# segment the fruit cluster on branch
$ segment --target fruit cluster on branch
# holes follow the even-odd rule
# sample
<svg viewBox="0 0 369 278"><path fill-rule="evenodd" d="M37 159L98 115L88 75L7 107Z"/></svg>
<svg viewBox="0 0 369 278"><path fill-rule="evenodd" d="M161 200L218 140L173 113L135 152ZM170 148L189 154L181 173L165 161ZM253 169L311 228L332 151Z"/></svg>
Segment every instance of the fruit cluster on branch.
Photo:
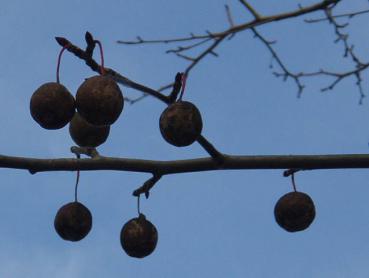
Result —
<svg viewBox="0 0 369 278"><path fill-rule="evenodd" d="M343 41L347 54L359 66L353 74L360 80L360 73L367 68L368 64L361 63L350 46L331 12L333 7L341 0L327 0L292 12L271 16L261 16L246 0L239 0L253 16L255 20L235 26L228 8L227 13L231 27L223 32L213 33L209 32L205 35L165 41L144 41L140 37L136 43L171 42L201 40L191 46L171 51L181 57L191 61L190 66L182 73L176 73L175 82L161 89L171 88L172 92L168 95L133 81L113 70L104 66L103 52L100 42L87 32L85 38L87 45L84 50L74 45L66 38L56 37L57 42L62 46L58 61L56 82L48 82L40 86L33 94L30 101L30 111L33 118L41 127L52 130L61 128L69 124L69 134L78 147L72 147L72 152L77 155L77 159L40 159L0 156L0 167L27 169L32 173L43 171L68 170L78 171L75 192L75 200L62 206L55 216L54 225L56 232L63 240L78 241L87 236L92 227L92 216L88 208L78 201L77 192L80 170L118 170L147 172L154 175L132 193L138 198L138 216L133 218L123 225L120 235L121 246L129 256L140 258L150 255L155 249L158 239L158 230L139 210L139 199L142 193L148 198L150 191L163 175L199 171L235 169L288 169L284 175L292 177L293 191L286 194L277 201L274 210L275 221L288 232L304 231L313 221L316 213L313 201L306 193L298 192L294 180L294 174L301 170L344 168L369 168L369 155L299 156L234 156L221 153L201 134L203 125L201 114L197 107L191 102L182 100L185 87L186 76L193 67L208 54L215 54L214 49L226 38L230 38L236 33L249 29L266 45L284 71L284 76L295 78L300 90L304 87L299 82L300 75L295 75L288 71L272 47L270 42L265 39L255 30L256 26L297 16L320 10L324 10L326 17L321 20L327 20L334 25L338 37ZM178 161L152 161L132 159L102 157L95 149L107 140L111 126L122 113L125 100L118 84L130 87L152 96L168 105L159 118L160 131L165 141L177 147L186 147L197 141L211 157ZM87 79L82 83L74 96L60 82L59 75L60 59L65 49L84 61L91 69L99 74ZM180 53L211 41L211 45L194 60ZM92 57L96 45L100 47L101 63L97 63ZM334 75L337 79L336 84L347 75ZM80 159L81 153L91 158ZM318 74L330 75L329 72L322 71Z"/></svg>
<svg viewBox="0 0 369 278"><path fill-rule="evenodd" d="M30 112L34 120L42 127L50 130L62 128L69 123L69 133L74 142L81 148L94 149L106 141L109 135L110 127L120 116L124 106L124 100L122 92L116 82L104 67L103 51L101 43L93 38L91 34L87 32L85 37L87 44L86 50L82 51L63 38L56 38L63 47L59 55L57 67L57 81L43 84L33 93L30 102ZM218 162L221 155L201 134L203 124L200 112L193 103L182 100L185 87L186 76L182 73L177 73L171 96L166 98L169 105L160 116L159 123L161 134L167 142L177 147L189 146L199 139L204 148L211 154L217 156ZM89 232L92 226L92 216L88 208L77 200L77 188L80 174L78 169L75 191L75 201L64 205L56 214L54 225L59 236L65 240L78 241L84 238ZM131 220L124 225L121 232L121 244L127 254L134 257L141 258L151 254L157 243L157 231L155 227L140 211L139 216ZM87 78L79 87L74 98L65 86L60 83L59 72L62 53L67 49L85 59L88 64L100 71L100 75ZM139 198L142 193L148 198L150 190L162 176L154 172L154 177L148 180L141 188L137 189L133 194ZM92 59L93 50L95 44L99 45L101 56L101 65L97 65ZM74 149L78 160L81 154Z"/></svg>

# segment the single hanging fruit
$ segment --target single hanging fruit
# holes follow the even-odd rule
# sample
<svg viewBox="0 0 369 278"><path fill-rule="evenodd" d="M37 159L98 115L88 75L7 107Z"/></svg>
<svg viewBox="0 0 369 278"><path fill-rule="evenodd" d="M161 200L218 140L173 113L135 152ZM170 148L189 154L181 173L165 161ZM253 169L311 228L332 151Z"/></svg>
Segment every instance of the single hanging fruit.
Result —
<svg viewBox="0 0 369 278"><path fill-rule="evenodd" d="M201 135L202 127L202 120L201 115L198 109L195 105L190 102L184 101L178 101L168 106L162 113L160 117L159 124L161 133L165 140L169 143L173 145L178 147L187 146L193 143Z"/></svg>
<svg viewBox="0 0 369 278"><path fill-rule="evenodd" d="M110 130L110 126L96 126L89 123L80 116L78 112L76 112L69 125L69 132L74 142L78 145L82 147L96 147L104 143L108 137Z"/></svg>
<svg viewBox="0 0 369 278"><path fill-rule="evenodd" d="M274 214L276 222L284 229L289 232L295 232L304 230L310 226L313 221L315 217L315 207L313 202L309 195L305 193L295 191L286 194L279 199L275 206L274 210Z"/></svg>
<svg viewBox="0 0 369 278"><path fill-rule="evenodd" d="M57 213L54 221L54 225L55 229L59 236L65 240L72 241L78 241L84 238L88 234L91 229L92 225L92 216L90 212L87 207L80 203L75 201L67 204L63 206L59 209Z"/></svg>
<svg viewBox="0 0 369 278"><path fill-rule="evenodd" d="M154 250L157 244L158 239L158 235L157 230L153 224L149 221L146 218L143 214L140 214L139 217L129 220L123 227L121 231L120 238L121 243L122 247L127 254L132 257L141 258L145 257L151 254Z"/></svg>
<svg viewBox="0 0 369 278"><path fill-rule="evenodd" d="M122 92L116 82L110 77L98 75L100 76L94 76L85 80L80 86L77 91L76 98L76 106L78 111L83 118L91 124L98 126L111 125L117 120L123 109L124 103Z"/></svg>
<svg viewBox="0 0 369 278"><path fill-rule="evenodd" d="M75 102L74 98L68 90L64 86L59 83L54 82L50 82L42 85L34 92L31 98L30 103L30 110L32 118L42 127L46 129L59 129L65 126L72 118L75 112Z"/></svg>

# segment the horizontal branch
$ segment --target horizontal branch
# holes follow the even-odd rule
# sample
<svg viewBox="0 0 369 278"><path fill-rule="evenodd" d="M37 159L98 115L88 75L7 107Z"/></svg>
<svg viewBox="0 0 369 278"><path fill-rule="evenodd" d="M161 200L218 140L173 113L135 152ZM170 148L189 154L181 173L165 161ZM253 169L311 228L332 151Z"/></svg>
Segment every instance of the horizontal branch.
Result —
<svg viewBox="0 0 369 278"><path fill-rule="evenodd" d="M120 158L99 156L95 158L76 159L72 158L44 159L8 156L0 155L0 168L8 168L29 170L33 174L38 172L53 171L74 171L79 170L83 171L94 170L109 170L139 172L152 173L156 175L163 175L180 173L195 172L218 170L275 169L297 169L301 170L324 169L365 168L369 168L369 154L346 154L344 155L282 155L252 156L230 155L224 155L222 164L217 163L214 159L209 157L205 158L167 161L146 160L140 159Z"/></svg>

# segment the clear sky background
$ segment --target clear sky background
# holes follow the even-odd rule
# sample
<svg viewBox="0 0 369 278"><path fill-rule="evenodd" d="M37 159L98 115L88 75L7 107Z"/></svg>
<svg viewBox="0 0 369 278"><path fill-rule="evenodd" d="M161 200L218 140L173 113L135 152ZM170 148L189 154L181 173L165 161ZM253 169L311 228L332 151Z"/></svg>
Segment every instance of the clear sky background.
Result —
<svg viewBox="0 0 369 278"><path fill-rule="evenodd" d="M148 200L142 200L142 210L159 231L159 242L153 254L142 260L130 258L120 249L119 234L124 223L137 215L136 200L130 193L151 176L147 174L107 171L81 173L79 198L93 213L93 229L84 240L74 243L61 240L54 230L53 223L56 212L64 204L73 200L75 172L51 172L32 175L22 170L0 169L0 277L8 278L143 277L192 277L285 277L369 277L369 170L326 170L302 172L295 175L298 189L309 194L315 202L317 215L309 230L293 234L285 232L275 223L273 212L276 201L284 194L292 190L290 179L282 177L282 170L224 171L182 174L163 177L153 190ZM0 86L1 90L0 115L0 154L45 158L73 157L69 150L73 143L66 128L55 131L43 130L29 115L29 100L34 90L43 83L55 80L56 58L60 48L54 40L54 36L64 36L84 48L84 35L87 30L103 42L107 66L138 82L154 88L171 82L177 72L183 70L188 63L165 53L166 46L125 46L115 43L120 39L134 39L138 34L144 38L165 38L226 29L228 25L223 4L231 6L236 24L252 18L236 0L179 1L151 0L101 1L13 1L2 2L0 9ZM222 152L233 154L328 154L367 153L369 137L369 99L364 99L363 105L358 105L359 95L353 79L344 80L334 91L322 93L318 90L331 80L325 79L306 80L307 89L299 100L296 96L296 88L293 82L283 82L273 76L269 68L270 56L265 47L247 31L226 42L218 49L219 58L209 57L197 66L188 80L185 97L200 109L204 124L203 134ZM108 156L164 160L202 157L207 155L198 144L183 148L174 148L162 139L158 126L159 117L165 105L149 97L134 105L126 105L122 115L112 128L108 142L99 148L101 154ZM333 70L346 70L350 65L342 58L343 46L332 42L335 38L333 28L327 24L310 25L303 23L303 19L322 16L317 14L260 27L259 31L268 38L278 40L276 48L290 69L296 71L311 71L323 67ZM61 81L73 94L85 78L95 74L73 55L65 53L61 67ZM363 60L367 60L369 18L365 15L351 20L350 32L352 41ZM291 0L279 1L251 1L261 13L268 14L296 9L298 2ZM339 10L348 11L368 8L368 2L363 0L342 1ZM131 89L122 88L125 95L134 98L141 94ZM363 86L368 95L369 75L365 72ZM299 1L305 6L315 1Z"/></svg>

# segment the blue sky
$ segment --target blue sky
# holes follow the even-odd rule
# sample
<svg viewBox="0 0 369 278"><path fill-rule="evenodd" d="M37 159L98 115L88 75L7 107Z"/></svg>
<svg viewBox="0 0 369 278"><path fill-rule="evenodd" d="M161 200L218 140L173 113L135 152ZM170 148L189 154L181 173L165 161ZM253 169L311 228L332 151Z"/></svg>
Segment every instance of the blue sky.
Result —
<svg viewBox="0 0 369 278"><path fill-rule="evenodd" d="M62 241L54 230L53 223L56 212L64 204L73 200L74 172L52 172L33 175L21 170L0 169L2 179L0 187L0 277L22 278L45 277L67 278L84 277L236 277L369 277L368 259L369 255L369 172L365 170L327 170L302 172L295 175L298 189L309 194L315 202L317 215L309 230L294 234L287 233L276 224L273 217L274 206L279 197L292 190L291 181L276 170L207 172L164 176L152 191L150 199L141 201L142 210L159 231L159 242L153 254L142 260L132 259L122 251L119 241L120 229L126 221L136 216L136 200L130 194L148 178L147 174L107 171L81 173L79 198L93 213L93 229L83 241L76 243ZM89 31L104 44L106 65L134 80L156 89L172 80L176 72L183 70L188 63L165 53L166 46L124 46L114 43L120 39L133 39L138 35L148 39L181 36L206 30L217 31L228 27L223 4L231 6L236 23L252 18L238 2L229 0L195 1L88 1L28 1L15 0L2 3L0 10L0 39L2 43L0 75L1 101L0 106L2 134L0 138L1 154L44 158L73 157L69 150L73 143L66 128L55 131L44 130L33 121L29 112L29 100L34 90L43 83L55 80L56 58L60 48L54 40L54 36L65 36L77 45L84 46L84 33ZM359 95L352 79L345 80L333 91L322 93L318 90L330 80L317 78L306 81L307 88L300 100L296 96L296 88L293 82L283 82L273 77L269 69L270 55L262 44L247 31L226 42L218 49L219 58L209 57L196 67L187 81L185 99L194 103L201 111L204 123L203 134L222 152L233 154L320 154L367 153L369 137L369 100L358 106ZM122 115L112 128L108 141L98 149L103 155L110 156L164 160L202 157L207 155L197 144L184 148L176 148L163 141L158 126L158 119L165 106L154 98L147 98L134 105L126 105ZM277 39L276 48L291 70L315 70L323 67L334 70L345 70L349 64L342 59L343 47L334 43L333 27L327 24L307 25L299 18L260 27L259 31L270 39ZM94 75L80 60L66 52L61 65L61 81L73 94L85 78ZM369 42L367 36L368 16L353 19L349 31L358 52L365 60ZM296 1L287 0L282 2L252 1L263 15L297 8ZM340 11L369 8L366 0L342 1ZM131 89L122 88L124 95L134 98L141 94ZM365 73L363 86L367 95L369 75ZM307 5L315 1L300 1Z"/></svg>

